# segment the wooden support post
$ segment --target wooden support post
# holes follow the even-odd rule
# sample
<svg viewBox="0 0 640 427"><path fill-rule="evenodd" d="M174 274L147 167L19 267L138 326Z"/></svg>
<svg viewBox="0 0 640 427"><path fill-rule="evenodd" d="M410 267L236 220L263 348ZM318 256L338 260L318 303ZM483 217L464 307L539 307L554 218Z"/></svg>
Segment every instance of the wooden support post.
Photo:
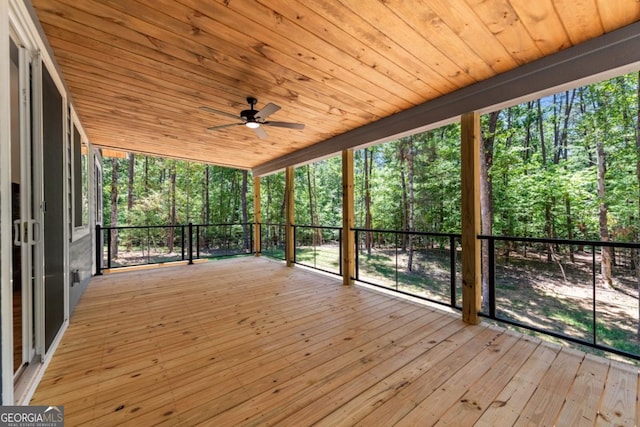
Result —
<svg viewBox="0 0 640 427"><path fill-rule="evenodd" d="M354 219L355 215L354 210L354 161L353 150L349 149L342 152L342 172L343 194L343 219L342 242L342 263L343 285L352 285L355 274L355 247L353 227L355 223Z"/></svg>
<svg viewBox="0 0 640 427"><path fill-rule="evenodd" d="M461 202L462 220L462 287L463 321L472 324L476 324L480 322L479 312L481 308L481 246L478 237L481 229L480 218L480 191L479 187L480 181L480 121L478 112L464 114L461 118L461 142L462 198Z"/></svg>
<svg viewBox="0 0 640 427"><path fill-rule="evenodd" d="M290 267L294 265L295 247L295 232L294 234L295 214L294 182L295 172L294 167L291 166L286 168L285 179L285 214L286 218L285 237L285 252L286 264Z"/></svg>

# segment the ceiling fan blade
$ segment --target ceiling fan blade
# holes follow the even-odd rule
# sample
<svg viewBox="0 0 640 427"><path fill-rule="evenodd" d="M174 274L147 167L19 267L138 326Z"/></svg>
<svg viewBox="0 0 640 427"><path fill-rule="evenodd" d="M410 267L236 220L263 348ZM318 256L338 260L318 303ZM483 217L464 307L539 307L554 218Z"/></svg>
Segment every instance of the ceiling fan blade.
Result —
<svg viewBox="0 0 640 427"><path fill-rule="evenodd" d="M215 114L221 115L235 119L238 119L238 115L228 113L223 111L217 110L207 106L202 106L201 105L200 110Z"/></svg>
<svg viewBox="0 0 640 427"><path fill-rule="evenodd" d="M270 122L265 122L262 124L270 126L286 128L295 129L301 130L305 128L305 124L294 123L284 122L272 121L268 121Z"/></svg>
<svg viewBox="0 0 640 427"><path fill-rule="evenodd" d="M258 119L264 119L270 115L281 109L281 107L277 105L272 103L268 103L268 104L264 106L261 110L256 113L255 118Z"/></svg>
<svg viewBox="0 0 640 427"><path fill-rule="evenodd" d="M268 136L264 129L260 126L261 127L254 128L252 129L260 139L266 139Z"/></svg>
<svg viewBox="0 0 640 427"><path fill-rule="evenodd" d="M244 125L244 123L235 123L231 124L228 124L216 126L208 127L207 130L213 131L222 129L235 126Z"/></svg>

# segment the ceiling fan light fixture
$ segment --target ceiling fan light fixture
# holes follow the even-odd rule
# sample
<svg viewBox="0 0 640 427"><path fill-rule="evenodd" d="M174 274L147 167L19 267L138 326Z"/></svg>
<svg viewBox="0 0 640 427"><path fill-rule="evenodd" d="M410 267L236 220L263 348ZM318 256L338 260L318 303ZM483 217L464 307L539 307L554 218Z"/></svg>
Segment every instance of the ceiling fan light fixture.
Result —
<svg viewBox="0 0 640 427"><path fill-rule="evenodd" d="M255 129L259 127L260 127L260 123L254 121L250 121L246 123L246 126L251 129Z"/></svg>

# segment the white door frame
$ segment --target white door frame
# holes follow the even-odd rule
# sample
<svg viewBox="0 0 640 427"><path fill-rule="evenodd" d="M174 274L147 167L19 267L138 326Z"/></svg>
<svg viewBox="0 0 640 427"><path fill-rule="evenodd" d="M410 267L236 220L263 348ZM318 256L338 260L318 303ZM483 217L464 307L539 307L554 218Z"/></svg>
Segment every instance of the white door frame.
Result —
<svg viewBox="0 0 640 427"><path fill-rule="evenodd" d="M14 400L13 379L13 343L12 316L5 315L12 312L12 268L10 255L12 250L11 197L11 136L10 87L10 56L9 9L7 1L0 1L0 188L0 233L3 237L0 241L0 290L0 312L5 314L1 316L0 329L1 338L2 400L2 404L13 404Z"/></svg>

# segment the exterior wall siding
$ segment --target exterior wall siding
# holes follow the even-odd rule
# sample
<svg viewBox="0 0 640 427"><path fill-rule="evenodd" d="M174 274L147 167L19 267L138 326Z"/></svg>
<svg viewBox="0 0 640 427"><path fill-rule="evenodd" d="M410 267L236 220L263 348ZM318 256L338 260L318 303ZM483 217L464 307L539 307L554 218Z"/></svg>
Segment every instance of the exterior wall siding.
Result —
<svg viewBox="0 0 640 427"><path fill-rule="evenodd" d="M69 249L70 269L70 273L69 309L71 315L80 298L86 289L91 279L92 275L93 239L91 233L71 243ZM74 282L77 273L78 282Z"/></svg>

